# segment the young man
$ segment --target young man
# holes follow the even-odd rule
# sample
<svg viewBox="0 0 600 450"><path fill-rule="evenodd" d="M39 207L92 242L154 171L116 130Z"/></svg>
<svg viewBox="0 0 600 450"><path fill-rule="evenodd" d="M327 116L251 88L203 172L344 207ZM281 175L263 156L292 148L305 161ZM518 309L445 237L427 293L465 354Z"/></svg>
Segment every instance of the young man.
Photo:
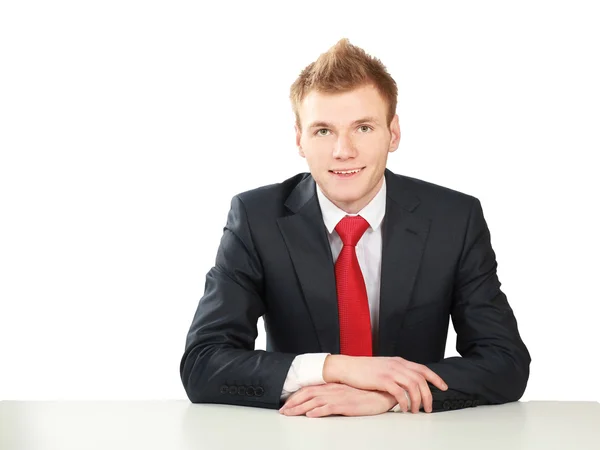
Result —
<svg viewBox="0 0 600 450"><path fill-rule="evenodd" d="M529 375L530 355L519 334L516 321L496 274L496 260L479 200L471 196L386 170L387 154L397 149L401 134L396 112L397 86L380 61L343 39L303 70L291 89L291 101L296 117L296 145L311 170L277 184L263 187L234 196L214 266L207 274L205 289L188 334L179 373L190 401L273 408L281 408L282 414L315 417L330 415L371 415L393 410L430 412L515 401L523 395ZM462 357L443 358L450 316L457 333L457 349ZM267 336L267 351L254 350L257 321L263 315Z"/></svg>

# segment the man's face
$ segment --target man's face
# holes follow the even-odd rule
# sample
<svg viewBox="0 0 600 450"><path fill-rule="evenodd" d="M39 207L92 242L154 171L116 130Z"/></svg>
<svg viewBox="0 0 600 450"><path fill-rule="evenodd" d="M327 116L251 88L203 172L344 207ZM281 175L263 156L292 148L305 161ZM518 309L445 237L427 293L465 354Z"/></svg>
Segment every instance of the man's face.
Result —
<svg viewBox="0 0 600 450"><path fill-rule="evenodd" d="M389 128L386 121L387 105L385 101L373 86L368 85L343 93L330 94L312 91L305 97L299 108L302 131L296 126L296 144L302 157L306 158L311 174L325 195L340 208L349 213L356 213L369 203L379 190L382 184L388 153L396 150L399 144L400 132L397 115L395 115ZM356 173L343 173L351 170Z"/></svg>

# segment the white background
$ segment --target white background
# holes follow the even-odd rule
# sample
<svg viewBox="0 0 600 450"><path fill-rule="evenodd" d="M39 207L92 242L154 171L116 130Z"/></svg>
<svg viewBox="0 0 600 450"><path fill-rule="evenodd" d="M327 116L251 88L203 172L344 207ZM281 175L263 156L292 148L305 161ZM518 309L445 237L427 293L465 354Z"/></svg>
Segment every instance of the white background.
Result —
<svg viewBox="0 0 600 450"><path fill-rule="evenodd" d="M599 16L592 2L376 2L191 2L123 1L2 2L0 14L0 399L184 399L179 370L185 338L217 249L233 194L281 180L308 169L295 147L289 88L301 70L343 37L381 59L399 85L400 147L388 160L389 169L474 195L481 200L497 257L499 278L517 317L521 334L532 355L531 377L523 400L600 400L598 361L600 337L598 167L600 111ZM452 330L446 356L456 355ZM256 348L265 348L263 325Z"/></svg>

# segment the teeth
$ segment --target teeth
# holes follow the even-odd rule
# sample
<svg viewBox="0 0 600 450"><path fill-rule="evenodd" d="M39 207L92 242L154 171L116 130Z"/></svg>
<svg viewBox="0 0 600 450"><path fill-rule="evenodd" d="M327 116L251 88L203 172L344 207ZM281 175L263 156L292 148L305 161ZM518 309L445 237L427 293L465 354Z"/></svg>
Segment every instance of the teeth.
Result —
<svg viewBox="0 0 600 450"><path fill-rule="evenodd" d="M357 170L345 171L334 171L334 173L339 174L344 174L357 173L362 169L355 169Z"/></svg>

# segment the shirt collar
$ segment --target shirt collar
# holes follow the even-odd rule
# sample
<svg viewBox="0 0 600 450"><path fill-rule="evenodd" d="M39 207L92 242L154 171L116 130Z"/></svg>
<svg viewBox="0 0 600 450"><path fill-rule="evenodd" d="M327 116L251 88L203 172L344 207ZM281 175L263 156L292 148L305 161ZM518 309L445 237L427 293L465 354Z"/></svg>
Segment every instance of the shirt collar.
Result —
<svg viewBox="0 0 600 450"><path fill-rule="evenodd" d="M382 185L379 191L373 199L360 211L356 214L349 214L339 208L326 197L317 184L317 194L325 225L329 233L331 234L341 219L347 215L351 216L360 215L367 221L372 229L375 230L381 225L385 212L386 202L386 182L384 176Z"/></svg>

